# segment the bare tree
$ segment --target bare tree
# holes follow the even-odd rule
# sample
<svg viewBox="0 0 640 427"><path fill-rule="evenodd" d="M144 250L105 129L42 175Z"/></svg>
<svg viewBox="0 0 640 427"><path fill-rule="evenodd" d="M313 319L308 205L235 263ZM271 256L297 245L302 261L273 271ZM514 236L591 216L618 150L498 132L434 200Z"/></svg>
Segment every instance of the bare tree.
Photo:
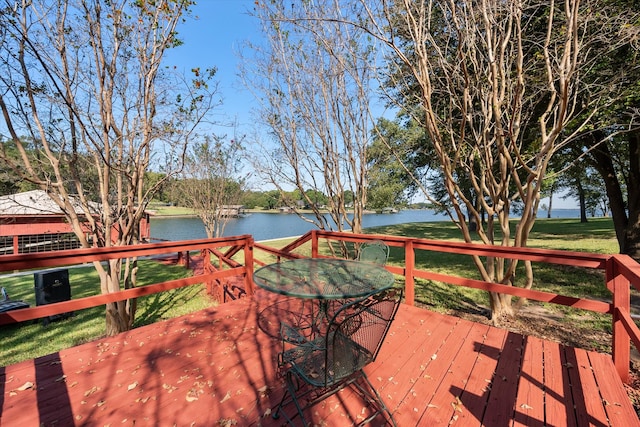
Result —
<svg viewBox="0 0 640 427"><path fill-rule="evenodd" d="M474 230L466 221L470 219L480 240L486 244L525 247L539 207L542 185L550 159L559 149L585 128L598 108L603 108L612 88L622 81L593 78L598 56L594 47L608 42L625 43L625 22L632 22L633 16L609 13L604 2L572 0L543 2L523 0L510 1L334 0L330 7L305 2L306 7L283 6L267 20L284 41L290 41L289 23L309 32L318 46L337 39L329 29L344 29L352 44L373 43L385 54L386 64L378 68L379 88L388 89L388 99L423 127L428 137L428 152L437 168L434 172L446 194L446 209L459 226L466 241L472 242ZM475 263L483 280L514 286L517 262L497 257L476 258ZM286 84L298 81L289 78L298 68L315 76L294 50L274 61L269 72L287 76ZM491 293L491 306L494 322L503 314L512 314L511 296ZM299 141L300 121L277 122L289 134L281 141ZM530 287L534 284L531 263L525 262L525 286ZM303 99L290 90L273 90L295 99ZM416 177L416 185L430 197L427 187ZM514 204L518 205L519 219L511 217ZM354 64L343 62L341 66L348 70L357 69ZM308 54L303 44L288 43ZM300 157L290 156L290 164L300 163ZM299 117L297 109L284 117ZM279 119L284 115L278 110L271 115ZM268 2L273 11L280 2ZM407 166L406 171L410 175L414 170Z"/></svg>
<svg viewBox="0 0 640 427"><path fill-rule="evenodd" d="M372 122L369 112L370 97L373 93L370 88L375 52L352 28L339 22L342 12L329 3L260 2L256 5L255 14L261 21L266 43L260 46L252 46L254 63L245 62L244 74L248 87L252 88L261 102L258 113L261 120L267 127L276 145L272 150L265 144L262 157L256 161L258 172L282 192L296 188L315 215L314 223L321 229L351 229L355 232L362 231L362 217L367 201L366 149L370 141ZM328 217L312 198L318 191L328 197ZM353 194L353 203L345 203L345 193ZM319 19L330 15L336 19L331 22Z"/></svg>
<svg viewBox="0 0 640 427"><path fill-rule="evenodd" d="M187 158L182 176L183 178L178 185L182 205L193 208L203 222L208 237L219 237L223 235L225 227L232 214L225 206L238 204L246 187L246 177L242 175L243 169L242 161L245 155L243 144L244 136L236 135L232 138L216 136L207 137L201 142L194 143Z"/></svg>
<svg viewBox="0 0 640 427"><path fill-rule="evenodd" d="M161 66L166 49L179 45L176 29L192 2L188 0L173 1L83 0L17 1L2 0L0 19L0 108L2 115L0 159L18 176L44 190L61 207L83 247L137 244L139 233L139 224L151 195L162 182L150 188L143 186L145 171L155 162L162 165L167 178L175 174L194 127L209 107L206 76L195 75L188 87L170 79ZM110 293L135 286L137 262L133 260L111 260L106 266L94 263L100 276L102 293ZM135 312L135 300L106 304L106 333L110 335L132 328ZM17 158L8 154L10 146L16 148L20 154ZM153 158L160 149L166 152L166 159ZM75 209L72 200L79 200L82 210ZM179 94L176 87L185 87Z"/></svg>

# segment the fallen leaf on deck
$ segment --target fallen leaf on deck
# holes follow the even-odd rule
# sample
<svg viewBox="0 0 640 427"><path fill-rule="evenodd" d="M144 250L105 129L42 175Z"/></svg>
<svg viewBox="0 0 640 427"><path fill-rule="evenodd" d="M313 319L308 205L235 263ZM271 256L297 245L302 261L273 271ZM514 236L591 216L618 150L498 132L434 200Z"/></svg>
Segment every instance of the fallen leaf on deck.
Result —
<svg viewBox="0 0 640 427"><path fill-rule="evenodd" d="M131 384L127 387L127 390L130 391L136 388L138 384L137 380L136 382L135 382Z"/></svg>
<svg viewBox="0 0 640 427"><path fill-rule="evenodd" d="M14 390L19 391L24 391L26 390L34 387L34 384L31 382L28 381L23 384L23 385L16 389Z"/></svg>
<svg viewBox="0 0 640 427"><path fill-rule="evenodd" d="M519 406L523 409L533 409L533 407L528 405L529 404L523 404Z"/></svg>
<svg viewBox="0 0 640 427"><path fill-rule="evenodd" d="M258 389L258 391L261 397L265 397L267 395L268 387L267 385L264 386Z"/></svg>
<svg viewBox="0 0 640 427"><path fill-rule="evenodd" d="M176 387L165 383L164 385L163 383L163 388L169 392L167 393L170 393L178 388Z"/></svg>
<svg viewBox="0 0 640 427"><path fill-rule="evenodd" d="M456 398L454 402L452 402L452 406L454 410L455 411L462 412L462 403L459 397L457 395Z"/></svg>
<svg viewBox="0 0 640 427"><path fill-rule="evenodd" d="M231 393L229 392L227 392L223 399L219 402L222 403L231 398Z"/></svg>
<svg viewBox="0 0 640 427"><path fill-rule="evenodd" d="M90 389L86 391L85 390L84 396L86 397L98 391L98 387L96 386L95 386Z"/></svg>

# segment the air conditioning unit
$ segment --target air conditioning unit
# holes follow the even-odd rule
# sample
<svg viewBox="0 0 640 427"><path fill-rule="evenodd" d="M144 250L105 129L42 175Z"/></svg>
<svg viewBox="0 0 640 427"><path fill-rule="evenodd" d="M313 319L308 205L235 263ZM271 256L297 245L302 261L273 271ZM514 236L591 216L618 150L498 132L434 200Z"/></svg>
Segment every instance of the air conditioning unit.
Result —
<svg viewBox="0 0 640 427"><path fill-rule="evenodd" d="M69 274L67 269L58 269L34 273L36 304L37 306L51 304L59 302L67 301L71 299L71 291L69 279ZM43 324L46 325L52 321L72 316L74 312L70 312L57 315L49 316L43 319Z"/></svg>

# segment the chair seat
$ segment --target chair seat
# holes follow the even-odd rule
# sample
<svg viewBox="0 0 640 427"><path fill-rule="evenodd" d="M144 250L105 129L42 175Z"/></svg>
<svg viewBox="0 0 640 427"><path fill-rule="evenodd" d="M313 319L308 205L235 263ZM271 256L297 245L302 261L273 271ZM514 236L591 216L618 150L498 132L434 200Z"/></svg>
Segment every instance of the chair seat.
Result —
<svg viewBox="0 0 640 427"><path fill-rule="evenodd" d="M373 354L352 340L347 336L337 333L333 339L334 345L333 351L326 352L324 347L326 342L324 336L288 350L283 353L282 359L285 364L290 364L291 369L305 381L310 384L319 387L329 387L361 369L373 360Z"/></svg>

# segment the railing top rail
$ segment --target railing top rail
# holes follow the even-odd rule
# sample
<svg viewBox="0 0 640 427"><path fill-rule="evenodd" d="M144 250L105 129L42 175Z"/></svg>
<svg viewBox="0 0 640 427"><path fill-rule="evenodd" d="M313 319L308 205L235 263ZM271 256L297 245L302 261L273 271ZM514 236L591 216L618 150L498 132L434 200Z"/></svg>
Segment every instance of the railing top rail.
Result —
<svg viewBox="0 0 640 427"><path fill-rule="evenodd" d="M390 246L403 246L410 240L416 249L430 250L444 252L453 252L462 254L498 257L563 264L603 269L611 255L550 249L523 247L510 247L495 245L425 239L397 236L366 234L359 234L329 231L317 231L318 237L330 238L356 242L360 242L372 240L382 240Z"/></svg>
<svg viewBox="0 0 640 427"><path fill-rule="evenodd" d="M244 242L254 238L250 235L173 242L152 243L128 246L99 247L75 249L52 252L43 252L23 254L0 255L0 272L27 269L48 267L96 261L103 261L116 258L136 257L183 251L195 251L207 248L235 245L239 242Z"/></svg>

